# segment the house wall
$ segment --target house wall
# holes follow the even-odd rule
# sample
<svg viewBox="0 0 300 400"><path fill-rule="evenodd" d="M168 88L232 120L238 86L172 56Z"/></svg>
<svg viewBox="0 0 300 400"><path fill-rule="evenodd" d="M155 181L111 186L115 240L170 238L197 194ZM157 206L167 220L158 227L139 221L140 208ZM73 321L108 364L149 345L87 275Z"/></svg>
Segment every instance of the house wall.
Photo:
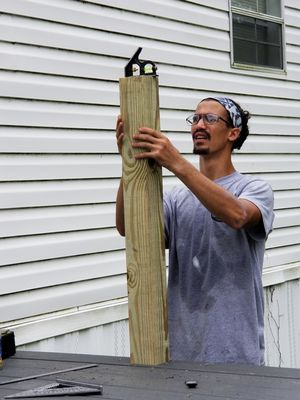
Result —
<svg viewBox="0 0 300 400"><path fill-rule="evenodd" d="M286 72L280 72L232 68L230 61L229 5L227 0L178 1L172 0L106 1L96 0L0 0L0 275L0 326L14 329L18 348L124 355L129 353L127 325L127 295L124 241L115 230L114 202L122 168L114 137L115 120L119 112L119 95L118 80L124 73L125 65L138 47L143 47L141 57L157 63L160 87L161 128L192 163L198 164L191 152L191 145L185 118L192 111L199 100L209 94L231 96L252 113L251 135L240 152L234 155L235 166L242 172L258 174L271 183L275 197L275 228L267 243L264 266L264 282L266 294L267 362L271 365L300 367L300 323L295 308L299 304L300 252L300 125L299 110L300 88L300 3L295 0L285 0ZM164 186L169 187L176 184L176 179L164 169Z"/></svg>

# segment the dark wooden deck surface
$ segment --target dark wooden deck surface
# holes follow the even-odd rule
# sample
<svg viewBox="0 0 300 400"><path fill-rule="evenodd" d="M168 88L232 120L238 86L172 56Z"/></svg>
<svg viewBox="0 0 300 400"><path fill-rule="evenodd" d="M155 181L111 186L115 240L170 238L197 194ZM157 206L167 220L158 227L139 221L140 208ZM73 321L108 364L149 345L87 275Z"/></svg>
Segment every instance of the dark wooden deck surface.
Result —
<svg viewBox="0 0 300 400"><path fill-rule="evenodd" d="M155 367L137 366L132 366L127 358L38 352L18 352L15 356L6 360L0 372L0 398L27 390L35 389L51 383L55 383L57 378L103 385L103 395L78 395L66 398L80 400L94 399L135 400L192 400L196 399L211 400L222 400L226 399L245 400L300 400L300 370L296 369L226 365L207 366L195 363L173 362ZM73 368L80 367L87 364L98 364L91 368L68 372L12 383L1 384L9 380ZM196 388L188 388L185 381L190 379L196 380L198 384ZM52 400L57 397L43 397Z"/></svg>

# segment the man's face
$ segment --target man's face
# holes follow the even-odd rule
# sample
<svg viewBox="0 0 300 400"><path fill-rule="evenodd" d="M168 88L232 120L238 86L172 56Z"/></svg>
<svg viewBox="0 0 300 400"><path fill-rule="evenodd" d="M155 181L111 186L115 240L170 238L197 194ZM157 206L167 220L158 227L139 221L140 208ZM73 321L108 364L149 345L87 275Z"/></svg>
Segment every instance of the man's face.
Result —
<svg viewBox="0 0 300 400"><path fill-rule="evenodd" d="M211 152L221 151L224 147L231 146L231 143L228 139L228 135L232 128L222 120L220 119L216 122L212 124L206 123L202 117L197 123L191 126L191 131L194 147L194 154L205 155L213 153ZM195 114L207 114L209 113L214 114L229 122L229 118L226 110L219 102L212 100L207 100L200 103L199 104L196 109Z"/></svg>

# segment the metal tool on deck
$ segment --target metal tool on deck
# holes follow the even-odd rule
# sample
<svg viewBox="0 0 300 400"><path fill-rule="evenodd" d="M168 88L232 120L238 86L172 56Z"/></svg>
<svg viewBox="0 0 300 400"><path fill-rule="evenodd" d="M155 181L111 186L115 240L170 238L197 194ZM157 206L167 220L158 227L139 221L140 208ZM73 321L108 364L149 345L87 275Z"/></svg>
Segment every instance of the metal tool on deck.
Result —
<svg viewBox="0 0 300 400"><path fill-rule="evenodd" d="M98 364L85 364L87 365L83 365L76 367L60 370L53 371L45 373L18 378L13 379L6 381L0 382L0 386L29 380L56 374L70 372L89 368L98 367Z"/></svg>
<svg viewBox="0 0 300 400"><path fill-rule="evenodd" d="M32 398L49 397L68 396L96 394L102 395L103 391L103 387L102 385L86 383L67 380L57 379L55 383L48 384L41 387L25 391L10 395L5 396L4 399L13 399Z"/></svg>

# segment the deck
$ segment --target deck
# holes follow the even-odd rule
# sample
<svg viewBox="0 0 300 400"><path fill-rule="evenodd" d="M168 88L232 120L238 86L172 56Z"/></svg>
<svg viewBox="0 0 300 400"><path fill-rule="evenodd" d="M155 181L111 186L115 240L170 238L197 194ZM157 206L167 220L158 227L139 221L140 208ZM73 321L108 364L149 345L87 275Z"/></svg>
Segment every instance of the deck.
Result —
<svg viewBox="0 0 300 400"><path fill-rule="evenodd" d="M73 395L72 399L80 400L95 399L103 400L107 399L122 400L195 400L226 400L230 399L239 400L300 400L300 370L296 369L265 367L256 367L240 365L202 365L197 363L173 362L155 367L137 366L130 365L129 360L126 358L86 355L53 353L35 352L18 352L15 356L5 360L3 369L0 370L0 398L3 399L7 396L11 396L24 391L32 390L52 384L58 385L57 379L96 386L101 385L104 393L87 395L81 394ZM188 387L186 381L195 381L196 387ZM53 393L43 399L54 399Z"/></svg>

